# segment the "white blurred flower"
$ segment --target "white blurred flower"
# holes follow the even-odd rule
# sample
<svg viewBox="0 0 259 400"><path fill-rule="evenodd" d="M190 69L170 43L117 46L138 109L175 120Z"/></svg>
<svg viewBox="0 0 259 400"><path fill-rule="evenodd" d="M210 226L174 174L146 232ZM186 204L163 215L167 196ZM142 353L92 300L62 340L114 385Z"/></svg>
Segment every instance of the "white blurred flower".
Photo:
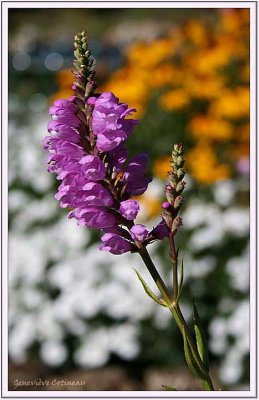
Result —
<svg viewBox="0 0 259 400"><path fill-rule="evenodd" d="M10 267L9 280L11 286L15 286L19 281L25 282L30 284L35 284L40 282L44 273L45 265L45 261L42 253L37 243L37 239L33 238L33 236L29 236L17 234L9 234L9 263Z"/></svg>
<svg viewBox="0 0 259 400"><path fill-rule="evenodd" d="M8 196L8 207L10 212L16 212L24 208L29 201L31 201L29 195L22 191L15 189L17 190L11 190Z"/></svg>
<svg viewBox="0 0 259 400"><path fill-rule="evenodd" d="M196 251L198 251L211 247L215 247L219 245L223 241L224 237L224 233L223 228L218 216L215 220L214 223L209 226L196 230L192 236L188 244L189 247Z"/></svg>
<svg viewBox="0 0 259 400"><path fill-rule="evenodd" d="M234 236L241 237L248 235L249 231L250 222L249 217L249 210L248 208L240 207L233 207L225 211L222 216L222 223L224 228L227 233L230 233Z"/></svg>
<svg viewBox="0 0 259 400"><path fill-rule="evenodd" d="M60 342L56 341L49 340L42 343L40 350L40 354L42 359L47 365L52 366L58 366L62 364L63 364L67 357L67 350L65 346L65 345Z"/></svg>
<svg viewBox="0 0 259 400"><path fill-rule="evenodd" d="M242 372L242 356L237 350L235 347L232 347L227 353L223 362L220 368L220 374L219 372L220 379L223 383L228 384L232 384L238 381L241 376Z"/></svg>
<svg viewBox="0 0 259 400"><path fill-rule="evenodd" d="M213 320L210 325L210 332L211 336L210 347L213 352L217 354L224 354L220 368L220 378L223 383L228 384L232 384L238 381L242 373L242 364L244 356L249 353L249 302L245 300L240 302L231 315L227 318L222 318L218 317ZM234 344L230 345L227 340L230 334L234 340Z"/></svg>
<svg viewBox="0 0 259 400"><path fill-rule="evenodd" d="M120 326L116 327L98 328L86 335L82 340L81 344L75 353L74 356L75 361L81 366L87 368L93 368L104 364L108 359L111 353L115 353L126 359L130 359L135 357L140 349L137 340L137 328L132 325L123 322Z"/></svg>
<svg viewBox="0 0 259 400"><path fill-rule="evenodd" d="M33 315L28 314L24 314L17 317L16 322L13 327L9 335L9 352L11 357L18 363L23 363L26 359L26 352L29 347L37 337L35 319Z"/></svg>
<svg viewBox="0 0 259 400"><path fill-rule="evenodd" d="M137 339L137 335L138 329L134 325L128 324L121 324L120 326L111 328L110 333L111 338L114 338L110 342L110 350L125 359L132 359L138 354L139 350L139 345Z"/></svg>
<svg viewBox="0 0 259 400"><path fill-rule="evenodd" d="M77 364L83 367L87 368L91 368L100 366L106 363L109 357L109 345L110 339L109 330L104 328L96 328L93 332L86 335L77 349L74 354L74 359Z"/></svg>
<svg viewBox="0 0 259 400"><path fill-rule="evenodd" d="M207 256L202 258L194 259L192 258L188 255L183 255L184 271L185 280L191 277L197 278L205 276L215 268L216 260L216 258L212 256Z"/></svg>
<svg viewBox="0 0 259 400"><path fill-rule="evenodd" d="M245 249L245 250L242 255L243 256L233 258L228 261L226 265L226 269L231 279L231 286L238 290L242 292L247 292L249 288L249 278L250 280L249 271L249 256L248 249Z"/></svg>
<svg viewBox="0 0 259 400"><path fill-rule="evenodd" d="M216 183L215 183L213 187L213 191L214 197L217 203L222 206L230 206L232 203L237 190L236 186L234 182L230 180L222 180Z"/></svg>
<svg viewBox="0 0 259 400"><path fill-rule="evenodd" d="M35 319L37 328L37 337L40 341L44 341L48 339L51 340L58 340L56 341L62 340L65 334L64 330L61 324L59 323L58 316L55 312L53 305L50 301L45 302L35 315Z"/></svg>
<svg viewBox="0 0 259 400"><path fill-rule="evenodd" d="M210 344L210 348L214 353L219 354L223 354L226 349L227 345L227 322L225 318L219 317L215 317L210 324L209 329L211 337Z"/></svg>
<svg viewBox="0 0 259 400"><path fill-rule="evenodd" d="M220 214L220 209L214 204L210 203L206 203L196 199L192 199L192 201L188 203L186 208L183 214L184 224L185 228L189 229L193 229L199 226L203 225L207 226L211 224L219 218Z"/></svg>

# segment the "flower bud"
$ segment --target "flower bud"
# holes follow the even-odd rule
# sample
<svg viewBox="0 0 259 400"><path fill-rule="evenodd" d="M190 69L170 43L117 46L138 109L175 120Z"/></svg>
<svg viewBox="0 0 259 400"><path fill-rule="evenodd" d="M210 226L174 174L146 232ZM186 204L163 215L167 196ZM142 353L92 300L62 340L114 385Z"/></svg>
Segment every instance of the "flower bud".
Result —
<svg viewBox="0 0 259 400"><path fill-rule="evenodd" d="M175 232L181 225L182 227L182 217L181 219L178 215L173 221L172 225L171 232Z"/></svg>
<svg viewBox="0 0 259 400"><path fill-rule="evenodd" d="M183 150L183 146L181 142L180 144L175 144L174 147L172 154L173 153L177 155L181 155L181 154Z"/></svg>
<svg viewBox="0 0 259 400"><path fill-rule="evenodd" d="M176 163L178 167L182 167L183 166L185 161L184 160L183 156L178 156L176 160Z"/></svg>
<svg viewBox="0 0 259 400"><path fill-rule="evenodd" d="M171 186L171 188L175 189L178 181L177 181L176 177L174 173L170 173L169 175L168 173L168 179L169 183Z"/></svg>
<svg viewBox="0 0 259 400"><path fill-rule="evenodd" d="M185 181L181 181L177 184L176 188L176 192L180 194L184 189L184 188L186 184L186 183Z"/></svg>
<svg viewBox="0 0 259 400"><path fill-rule="evenodd" d="M168 209L170 207L170 203L168 202L163 202L162 205L163 210L164 209Z"/></svg>
<svg viewBox="0 0 259 400"><path fill-rule="evenodd" d="M185 171L181 168L177 170L177 176L180 180L181 179L184 177L185 173Z"/></svg>
<svg viewBox="0 0 259 400"><path fill-rule="evenodd" d="M167 190L166 188L166 198L167 200L171 205L174 201L175 197L171 187L170 186L170 190Z"/></svg>
<svg viewBox="0 0 259 400"><path fill-rule="evenodd" d="M171 228L172 224L172 217L170 212L166 211L165 210L162 214L162 217L168 227Z"/></svg>
<svg viewBox="0 0 259 400"><path fill-rule="evenodd" d="M147 230L145 225L141 224L135 224L130 230L131 235L132 239L138 242L142 243L147 239L148 235L148 230Z"/></svg>
<svg viewBox="0 0 259 400"><path fill-rule="evenodd" d="M177 196L174 202L174 208L177 209L181 206L184 199L184 197L182 196Z"/></svg>

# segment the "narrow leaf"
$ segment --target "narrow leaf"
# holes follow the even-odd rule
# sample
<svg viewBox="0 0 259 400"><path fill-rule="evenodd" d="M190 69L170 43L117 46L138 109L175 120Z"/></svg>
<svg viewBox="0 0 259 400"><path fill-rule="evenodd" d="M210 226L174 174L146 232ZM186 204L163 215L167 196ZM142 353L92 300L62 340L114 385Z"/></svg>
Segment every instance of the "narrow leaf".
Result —
<svg viewBox="0 0 259 400"><path fill-rule="evenodd" d="M179 253L180 247L178 246L176 250L176 256L178 259L178 255Z"/></svg>
<svg viewBox="0 0 259 400"><path fill-rule="evenodd" d="M177 298L177 302L179 301L182 291L183 285L184 275L184 271L183 258L181 263L180 270L180 275L179 286Z"/></svg>
<svg viewBox="0 0 259 400"><path fill-rule="evenodd" d="M162 386L165 390L172 391L177 391L177 389L173 387L165 385L162 385Z"/></svg>
<svg viewBox="0 0 259 400"><path fill-rule="evenodd" d="M187 364L193 375L199 378L206 378L206 377L197 364L192 353L192 351L188 342L188 340L186 334L185 328L183 325L183 330L184 348L184 352Z"/></svg>
<svg viewBox="0 0 259 400"><path fill-rule="evenodd" d="M135 272L143 287L148 296L154 300L157 304L167 307L167 306L166 302L162 299L161 299L152 291L144 280L141 276L138 271L134 269Z"/></svg>
<svg viewBox="0 0 259 400"><path fill-rule="evenodd" d="M206 340L204 332L202 325L195 302L193 300L193 315L194 329L195 333L198 352L203 362L206 371L208 372L209 370L208 349Z"/></svg>

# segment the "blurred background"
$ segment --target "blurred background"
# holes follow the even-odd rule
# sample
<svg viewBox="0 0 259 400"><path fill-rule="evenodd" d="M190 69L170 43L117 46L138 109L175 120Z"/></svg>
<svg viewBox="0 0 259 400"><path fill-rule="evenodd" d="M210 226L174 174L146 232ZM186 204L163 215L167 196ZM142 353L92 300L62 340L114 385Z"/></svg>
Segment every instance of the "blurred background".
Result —
<svg viewBox="0 0 259 400"><path fill-rule="evenodd" d="M196 300L208 337L213 378L223 390L249 390L249 9L10 9L9 14L9 232L9 355L9 390L15 390L15 379L63 379L67 384L60 387L50 383L45 386L33 384L29 390L162 390L162 384L174 386L180 390L199 390L200 386L190 375L184 363L181 337L168 311L161 309L146 296L132 269L137 268L152 288L152 283L140 259L135 255L114 256L97 250L99 233L78 226L74 220L67 220L65 210L60 209L54 195L57 185L54 177L46 173L45 155L40 141L47 133L48 109L55 98L66 98L71 96L73 48L73 35L81 29L88 29L91 50L97 61L97 79L100 91L113 91L121 100L138 109L137 115L140 121L128 144L129 154L145 151L150 154L150 171L155 178L141 199L141 221L152 227L158 220L171 149L174 143L181 141L185 144L187 163L187 187L182 215L184 224L178 235L181 257L184 256L185 276L182 304L184 314L190 324L192 297ZM149 247L155 262L170 287L172 282L167 242ZM82 385L73 385L72 380L80 380ZM28 390L27 386L20 386L18 390Z"/></svg>

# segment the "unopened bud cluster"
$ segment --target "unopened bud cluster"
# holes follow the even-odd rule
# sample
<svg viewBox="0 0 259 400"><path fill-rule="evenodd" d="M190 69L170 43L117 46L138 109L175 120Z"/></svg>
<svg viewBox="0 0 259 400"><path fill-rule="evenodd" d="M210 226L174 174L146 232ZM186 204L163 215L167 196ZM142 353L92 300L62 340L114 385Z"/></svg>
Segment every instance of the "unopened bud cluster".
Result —
<svg viewBox="0 0 259 400"><path fill-rule="evenodd" d="M172 158L170 163L172 170L168 174L168 182L165 189L165 193L167 201L162 204L163 211L162 216L170 232L175 232L178 227L182 225L182 219L177 215L180 209L184 199L181 194L183 191L186 183L183 179L185 174L184 165L185 161L183 155L183 144L175 144L172 153Z"/></svg>
<svg viewBox="0 0 259 400"><path fill-rule="evenodd" d="M89 96L94 90L96 86L94 81L95 69L95 61L88 46L88 40L86 32L83 31L74 36L74 48L75 46L74 54L75 58L74 63L75 70L73 72L76 78L76 83L75 81L72 87L75 91L76 96L82 100Z"/></svg>

